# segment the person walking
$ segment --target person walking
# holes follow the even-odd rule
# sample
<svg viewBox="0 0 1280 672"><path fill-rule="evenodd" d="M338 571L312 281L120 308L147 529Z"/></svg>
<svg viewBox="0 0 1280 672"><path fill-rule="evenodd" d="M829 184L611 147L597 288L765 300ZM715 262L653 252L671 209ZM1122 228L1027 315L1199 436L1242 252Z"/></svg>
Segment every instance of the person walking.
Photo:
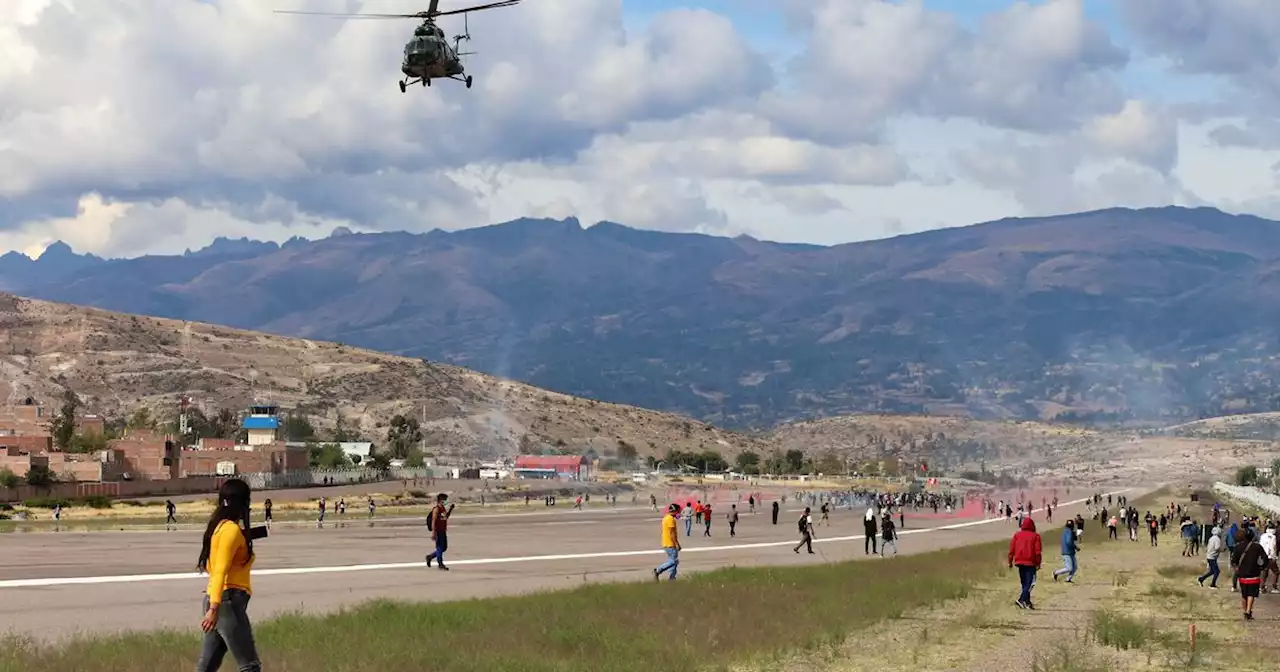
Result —
<svg viewBox="0 0 1280 672"><path fill-rule="evenodd" d="M447 571L451 569L444 564L444 555L448 548L447 526L455 505L451 504L446 508L445 504L448 498L448 494L440 493L437 497L437 503L428 516L427 523L431 538L434 542L435 550L425 556L427 567L431 567L434 559L439 570Z"/></svg>
<svg viewBox="0 0 1280 672"><path fill-rule="evenodd" d="M1262 592L1276 592L1280 581L1280 569L1277 565L1277 540L1275 523L1268 521L1264 532L1259 540L1267 559L1267 564L1262 574L1261 588ZM1270 579L1270 591L1267 586L1268 578Z"/></svg>
<svg viewBox="0 0 1280 672"><path fill-rule="evenodd" d="M713 513L711 505L709 502L703 506L703 522L705 526L704 536L711 537L711 530Z"/></svg>
<svg viewBox="0 0 1280 672"><path fill-rule="evenodd" d="M170 524L176 526L177 522L176 515L176 507L172 500L166 500L165 504L166 512L166 529L169 529Z"/></svg>
<svg viewBox="0 0 1280 672"><path fill-rule="evenodd" d="M663 549L668 559L664 563L653 570L655 581L660 580L661 575L669 571L669 580L675 581L678 572L679 554L681 547L678 537L677 519L680 515L681 509L678 504L671 504L661 522L661 540Z"/></svg>
<svg viewBox="0 0 1280 672"><path fill-rule="evenodd" d="M733 504L727 518L728 520L729 531L731 537L736 537L736 525L739 519L739 513L736 508L736 504Z"/></svg>
<svg viewBox="0 0 1280 672"><path fill-rule="evenodd" d="M882 558L885 554L888 547L892 546L894 557L898 555L897 545L896 547L897 533L891 516L887 512L883 517L881 524L882 543L880 547L879 553Z"/></svg>
<svg viewBox="0 0 1280 672"><path fill-rule="evenodd" d="M1237 572L1237 577L1242 603L1242 609L1245 620L1253 620L1253 611L1254 603L1260 592L1262 570L1267 566L1267 559L1265 551L1255 537L1255 529L1248 529L1245 533L1245 541Z"/></svg>
<svg viewBox="0 0 1280 672"><path fill-rule="evenodd" d="M780 510L779 501L775 499L772 503L772 524L777 526Z"/></svg>
<svg viewBox="0 0 1280 672"><path fill-rule="evenodd" d="M273 521L273 504L271 499L267 498L264 502L264 513L265 521L269 527Z"/></svg>
<svg viewBox="0 0 1280 672"><path fill-rule="evenodd" d="M240 672L260 672L261 666L247 609L251 596L251 569L255 558L252 540L245 534L251 524L249 518L251 490L242 479L229 479L220 487L217 504L204 533L196 570L209 575L203 602L205 611L200 625L204 634L200 656L196 664L196 672L217 672L229 651Z"/></svg>
<svg viewBox="0 0 1280 672"><path fill-rule="evenodd" d="M810 508L806 507L802 515L798 521L798 526L801 537L800 541L792 550L798 554L801 547L807 547L809 554L814 554L812 547L812 543L814 535L814 528Z"/></svg>
<svg viewBox="0 0 1280 672"><path fill-rule="evenodd" d="M1215 591L1217 588L1217 582L1220 575L1220 571L1218 560L1224 546L1223 541L1221 537L1222 531L1220 527L1215 526L1212 529L1210 538L1206 546L1206 555L1207 571L1197 579L1200 587L1204 587L1204 582L1206 578L1212 577L1209 587Z"/></svg>
<svg viewBox="0 0 1280 672"><path fill-rule="evenodd" d="M1024 517L1018 532L1014 534L1011 540L1008 555L1008 567L1017 569L1021 586L1021 592L1015 604L1023 609L1035 609L1031 597L1031 591L1035 581L1036 573L1042 564L1042 540L1035 527L1033 519Z"/></svg>
<svg viewBox="0 0 1280 672"><path fill-rule="evenodd" d="M877 534L877 526L874 506L869 506L866 511L864 517L864 555L876 554ZM886 511L886 516L885 520L891 520Z"/></svg>
<svg viewBox="0 0 1280 672"><path fill-rule="evenodd" d="M686 536L691 536L691 532L693 523L694 508L692 504L690 504L683 509L683 520L685 528Z"/></svg>
<svg viewBox="0 0 1280 672"><path fill-rule="evenodd" d="M1053 580L1057 581L1058 577L1064 574L1068 575L1065 583L1072 583L1078 570L1077 555L1079 548L1075 532L1075 521L1068 520L1062 534L1060 548L1063 560L1063 567L1053 572Z"/></svg>

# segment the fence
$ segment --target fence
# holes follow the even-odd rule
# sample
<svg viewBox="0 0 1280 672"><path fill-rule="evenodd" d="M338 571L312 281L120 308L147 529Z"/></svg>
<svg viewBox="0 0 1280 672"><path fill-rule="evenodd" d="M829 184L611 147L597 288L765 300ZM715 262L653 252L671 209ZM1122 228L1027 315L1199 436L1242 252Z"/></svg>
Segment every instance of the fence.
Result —
<svg viewBox="0 0 1280 672"><path fill-rule="evenodd" d="M236 475L256 490L279 489L331 485L345 485L395 480L422 479L433 478L433 471L429 468L393 468L386 472L377 472L367 469L343 469L333 470L317 469L301 470L279 474L267 473L244 474Z"/></svg>
<svg viewBox="0 0 1280 672"><path fill-rule="evenodd" d="M152 480L82 483L56 483L47 487L21 486L14 488L0 488L0 502L17 502L35 498L78 499L94 496L102 496L118 499L212 493L230 476L207 475L165 480ZM280 474L266 473L238 474L233 477L243 480L256 490L264 490L392 481L433 478L431 468L393 468L384 473L366 469L327 470L321 469L302 470Z"/></svg>
<svg viewBox="0 0 1280 672"><path fill-rule="evenodd" d="M1280 515L1280 496L1263 491L1257 488L1232 485L1220 482L1214 484L1214 490L1234 498L1251 504L1274 515Z"/></svg>

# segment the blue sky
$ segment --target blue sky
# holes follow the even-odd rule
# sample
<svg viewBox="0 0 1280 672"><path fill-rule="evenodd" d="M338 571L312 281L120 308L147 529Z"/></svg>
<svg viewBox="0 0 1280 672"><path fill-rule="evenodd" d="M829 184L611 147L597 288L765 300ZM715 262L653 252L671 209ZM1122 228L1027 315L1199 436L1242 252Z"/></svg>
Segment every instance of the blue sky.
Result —
<svg viewBox="0 0 1280 672"><path fill-rule="evenodd" d="M363 231L453 229L533 216L607 220L644 228L832 244L1013 216L1033 216L1116 206L1204 205L1280 218L1280 82L1268 65L1280 61L1280 2L1194 0L923 0L923 13L906 0L531 0L474 19L473 91L451 82L399 91L400 49L412 22L283 20L270 9L409 11L426 3L414 0L0 0L0 111L0 163L0 249L36 254L60 238L78 250L111 256L180 252L224 235L276 240L326 235L339 225ZM706 10L674 22L654 19L688 7ZM791 30L783 14L801 20L810 30ZM481 0L447 0L447 9Z"/></svg>

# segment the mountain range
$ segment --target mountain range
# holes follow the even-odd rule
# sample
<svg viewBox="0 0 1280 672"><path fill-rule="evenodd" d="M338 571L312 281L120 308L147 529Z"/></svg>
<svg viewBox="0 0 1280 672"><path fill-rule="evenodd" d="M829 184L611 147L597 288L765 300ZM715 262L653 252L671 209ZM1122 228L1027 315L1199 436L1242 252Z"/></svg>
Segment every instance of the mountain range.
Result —
<svg viewBox="0 0 1280 672"><path fill-rule="evenodd" d="M1204 208L1112 209L1053 217L1011 219L831 247L640 230L605 221L585 229L577 220L524 220L455 232L353 234L345 229L324 240L278 243L224 239L185 255L103 260L56 244L35 261L14 253L0 257L0 289L36 298L337 342L476 369L570 394L682 413L730 427L757 428L800 419L863 412L961 414L977 417L1080 421L1173 420L1279 409L1280 222Z"/></svg>

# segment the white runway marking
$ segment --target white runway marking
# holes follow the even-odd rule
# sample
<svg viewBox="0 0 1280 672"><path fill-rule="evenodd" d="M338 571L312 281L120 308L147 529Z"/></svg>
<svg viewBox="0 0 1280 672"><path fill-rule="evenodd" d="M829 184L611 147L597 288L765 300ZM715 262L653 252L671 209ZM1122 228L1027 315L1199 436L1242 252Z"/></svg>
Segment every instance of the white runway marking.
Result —
<svg viewBox="0 0 1280 672"><path fill-rule="evenodd" d="M0 581L0 589L186 580L207 580L207 576L194 572L86 577L63 577L5 580ZM452 560L449 564L453 566L490 565L518 563L663 555L661 548L631 551L617 551L514 557ZM312 574L339 573L360 571L397 570L425 568L423 561L410 562L367 564L318 567L280 568L253 570L253 577ZM680 554L703 553L794 546L795 540L778 541L683 549ZM1009 521L1001 518L988 518L931 528L907 530L899 534L904 535L961 529L974 526ZM863 540L865 534L816 539L812 543L819 544ZM1069 506L1086 502L1090 497L1066 502L1059 506ZM1131 489L1122 489L1102 496L1121 494Z"/></svg>

